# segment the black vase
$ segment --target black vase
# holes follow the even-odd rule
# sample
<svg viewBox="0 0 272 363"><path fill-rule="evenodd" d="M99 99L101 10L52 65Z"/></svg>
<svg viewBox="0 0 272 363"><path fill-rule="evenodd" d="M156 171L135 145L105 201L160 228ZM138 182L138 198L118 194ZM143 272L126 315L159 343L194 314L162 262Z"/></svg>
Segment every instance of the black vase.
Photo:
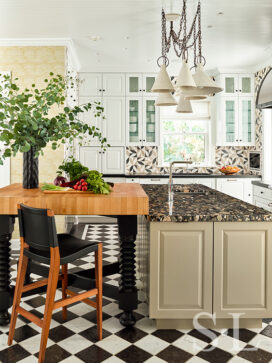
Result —
<svg viewBox="0 0 272 363"><path fill-rule="evenodd" d="M29 189L38 188L39 186L39 175L38 162L38 158L35 158L35 149L31 147L31 148L28 152L24 152L23 155L23 188L25 189Z"/></svg>

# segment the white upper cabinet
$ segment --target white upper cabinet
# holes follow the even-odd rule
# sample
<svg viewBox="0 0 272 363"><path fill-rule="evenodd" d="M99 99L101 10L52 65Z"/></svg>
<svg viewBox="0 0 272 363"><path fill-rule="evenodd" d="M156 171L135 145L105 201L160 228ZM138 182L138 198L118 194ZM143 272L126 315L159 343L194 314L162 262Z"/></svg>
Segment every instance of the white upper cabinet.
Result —
<svg viewBox="0 0 272 363"><path fill-rule="evenodd" d="M243 74L220 74L219 78L223 91L220 95L229 96L235 95L246 96L254 96L254 75L252 74L245 74L241 73Z"/></svg>
<svg viewBox="0 0 272 363"><path fill-rule="evenodd" d="M89 73L85 72L83 73L79 73L80 84L79 85L79 96L101 96L102 94L102 73Z"/></svg>
<svg viewBox="0 0 272 363"><path fill-rule="evenodd" d="M136 146L147 145L151 146L154 145L158 145L159 135L159 108L155 104L155 98L149 97L127 97L127 103L126 107L127 111L127 144Z"/></svg>
<svg viewBox="0 0 272 363"><path fill-rule="evenodd" d="M219 77L220 83L224 90L224 91L216 96L216 101L217 141L217 145L234 146L255 146L255 109L254 86L254 76L250 74L221 74Z"/></svg>
<svg viewBox="0 0 272 363"><path fill-rule="evenodd" d="M103 103L105 119L103 121L103 136L107 137L107 142L112 146L121 146L125 144L125 97L103 97Z"/></svg>
<svg viewBox="0 0 272 363"><path fill-rule="evenodd" d="M103 76L103 96L125 96L126 91L125 86L125 74L115 73L104 73Z"/></svg>
<svg viewBox="0 0 272 363"><path fill-rule="evenodd" d="M79 96L125 96L126 91L125 84L125 74L121 73L90 73L84 72L79 75L80 80L79 91Z"/></svg>
<svg viewBox="0 0 272 363"><path fill-rule="evenodd" d="M152 74L133 73L131 73L133 74L127 74L127 81L126 79L127 86L126 90L127 96L149 96L154 95L151 91L151 89L155 81L156 74Z"/></svg>

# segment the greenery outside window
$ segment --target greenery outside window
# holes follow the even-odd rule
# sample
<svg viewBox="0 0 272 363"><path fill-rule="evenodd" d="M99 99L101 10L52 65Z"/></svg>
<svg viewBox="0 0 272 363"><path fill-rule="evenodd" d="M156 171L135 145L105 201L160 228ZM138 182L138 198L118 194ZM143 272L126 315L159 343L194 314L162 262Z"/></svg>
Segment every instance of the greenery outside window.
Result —
<svg viewBox="0 0 272 363"><path fill-rule="evenodd" d="M163 166L167 166L171 161L178 160L191 160L195 166L207 166L211 165L211 121L209 117L198 117L193 114L189 116L181 115L175 116L165 113L161 118L161 131L160 164Z"/></svg>

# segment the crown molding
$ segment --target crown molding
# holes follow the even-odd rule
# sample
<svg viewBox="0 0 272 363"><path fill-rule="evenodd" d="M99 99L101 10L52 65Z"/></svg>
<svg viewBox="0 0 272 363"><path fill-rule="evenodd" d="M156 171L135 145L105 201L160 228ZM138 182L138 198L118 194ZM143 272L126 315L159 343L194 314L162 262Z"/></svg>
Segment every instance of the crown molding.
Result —
<svg viewBox="0 0 272 363"><path fill-rule="evenodd" d="M0 46L63 46L67 47L73 68L77 71L81 68L81 64L77 55L74 44L73 40L70 38L0 38Z"/></svg>

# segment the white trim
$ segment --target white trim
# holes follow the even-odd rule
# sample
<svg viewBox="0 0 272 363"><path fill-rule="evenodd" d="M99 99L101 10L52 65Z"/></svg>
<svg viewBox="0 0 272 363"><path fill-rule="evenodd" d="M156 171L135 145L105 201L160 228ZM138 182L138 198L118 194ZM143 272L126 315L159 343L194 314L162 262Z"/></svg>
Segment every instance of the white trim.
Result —
<svg viewBox="0 0 272 363"><path fill-rule="evenodd" d="M79 60L78 56L75 50L74 41L70 38L0 38L0 46L66 46L68 50L69 54L71 58L71 62L73 67L77 72L81 68L81 64Z"/></svg>

